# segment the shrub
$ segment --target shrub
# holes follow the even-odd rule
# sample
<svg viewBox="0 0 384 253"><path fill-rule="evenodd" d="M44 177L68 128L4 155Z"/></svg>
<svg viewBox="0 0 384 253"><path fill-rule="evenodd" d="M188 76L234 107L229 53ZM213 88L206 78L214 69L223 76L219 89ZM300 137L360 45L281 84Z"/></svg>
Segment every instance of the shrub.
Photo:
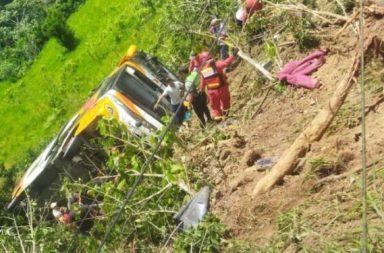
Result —
<svg viewBox="0 0 384 253"><path fill-rule="evenodd" d="M224 248L224 243L227 236L228 229L224 225L220 223L219 219L212 214L208 214L200 224L196 228L192 228L180 234L174 243L173 248L175 252L185 253L190 252L221 252L220 249Z"/></svg>

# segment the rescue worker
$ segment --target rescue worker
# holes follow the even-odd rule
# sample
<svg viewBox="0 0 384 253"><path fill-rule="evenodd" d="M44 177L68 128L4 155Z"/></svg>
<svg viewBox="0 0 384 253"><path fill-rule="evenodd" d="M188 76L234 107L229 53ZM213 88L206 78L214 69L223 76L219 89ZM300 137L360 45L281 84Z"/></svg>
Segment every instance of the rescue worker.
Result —
<svg viewBox="0 0 384 253"><path fill-rule="evenodd" d="M182 83L173 81L174 80L168 79L167 81L167 85L168 85L158 99L154 106L154 109L157 109L159 103L165 96L169 96L171 101L171 109L173 113L177 113L176 112L179 106L181 106L179 110L176 115L176 121L179 126L183 123L184 118L185 108L182 104L183 100L184 88Z"/></svg>
<svg viewBox="0 0 384 253"><path fill-rule="evenodd" d="M248 18L248 14L244 5L245 4L240 4L240 5L235 15L235 19L236 23L239 28L242 28L246 22L247 18Z"/></svg>
<svg viewBox="0 0 384 253"><path fill-rule="evenodd" d="M262 4L261 0L246 0L243 2L241 1L238 9L235 16L236 16L236 23L239 27L243 27L244 25L247 21L254 13L255 12L260 11L262 8Z"/></svg>
<svg viewBox="0 0 384 253"><path fill-rule="evenodd" d="M196 53L192 51L190 55L190 61L189 65L188 70L189 73L193 71L196 67L198 69L200 66L200 62L198 58Z"/></svg>
<svg viewBox="0 0 384 253"><path fill-rule="evenodd" d="M188 93L187 100L192 107L198 118L201 128L205 128L207 122L212 120L210 112L208 107L208 103L207 96L205 92L200 90L199 85L200 87L200 78L198 69L194 68L190 74L186 77L185 82L185 89ZM182 76L188 74L187 69L182 67L179 70L179 74Z"/></svg>
<svg viewBox="0 0 384 253"><path fill-rule="evenodd" d="M222 60L215 62L211 55L207 52L203 52L199 54L199 58L201 61L202 67L200 71L200 89L203 93L207 87L208 93L209 101L213 117L215 121L220 122L223 116L227 116L230 108L230 99L229 84L227 80L227 77L224 72L224 69L230 66L235 60L235 56L237 53L238 49L235 49L232 56L230 56L224 60Z"/></svg>
<svg viewBox="0 0 384 253"><path fill-rule="evenodd" d="M228 36L226 26L225 28L225 24L219 19L215 18L213 18L210 24L209 31L212 34L219 40L218 44L219 44L220 55L220 59L223 60L227 58L228 58L228 46L222 41Z"/></svg>

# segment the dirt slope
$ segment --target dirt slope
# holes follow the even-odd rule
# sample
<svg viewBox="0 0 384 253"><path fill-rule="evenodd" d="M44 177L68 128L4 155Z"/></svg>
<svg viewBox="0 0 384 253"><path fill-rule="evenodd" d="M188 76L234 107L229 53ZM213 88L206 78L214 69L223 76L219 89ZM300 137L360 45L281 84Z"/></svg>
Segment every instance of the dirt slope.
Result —
<svg viewBox="0 0 384 253"><path fill-rule="evenodd" d="M275 91L270 92L263 106L261 113L250 119L266 91L260 92L258 81L260 78L251 66L243 62L229 74L233 99L233 117L217 127L229 138L218 141L208 137L200 145L195 144L186 162L191 167L200 168L213 184L212 205L213 212L226 224L231 228L232 234L236 239L250 241L254 252L261 252L274 243L283 242L275 252L298 252L305 249L309 249L314 252L325 252L330 248L348 252L358 247L360 226L360 193L358 175L351 173L338 180L331 180L318 184L319 180L354 171L360 166L360 128L359 109L360 95L358 86L354 86L338 115L321 141L312 145L311 150L295 171L294 175L287 176L282 183L271 191L252 199L250 195L255 184L267 171L257 171L254 162L261 157L280 156L300 133L321 108L326 106L327 101L351 66L357 37L353 30L347 29L337 42L328 37L321 42L321 46L331 49L326 62L314 75L322 82L320 89L310 90L288 87L282 94ZM384 80L383 61L370 57L366 69L367 77L367 106L379 102L367 115L367 134L368 164L374 163L369 172L377 178L369 184L373 198L382 199L375 195L383 190L381 167L384 163L380 159L384 149L384 119L381 115L384 111L384 107L381 103L382 81ZM279 48L283 62L302 56L293 45ZM383 223L380 212L382 207L380 202L376 208L371 208L369 216L372 228ZM372 232L372 242L383 236L382 229L380 233ZM323 33L333 33L335 28L330 28Z"/></svg>

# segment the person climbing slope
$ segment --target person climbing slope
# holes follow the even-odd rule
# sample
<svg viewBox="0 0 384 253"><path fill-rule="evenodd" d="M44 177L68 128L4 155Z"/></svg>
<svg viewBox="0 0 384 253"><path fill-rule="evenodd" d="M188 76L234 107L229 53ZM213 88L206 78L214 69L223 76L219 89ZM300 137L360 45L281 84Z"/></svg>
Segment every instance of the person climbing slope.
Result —
<svg viewBox="0 0 384 253"><path fill-rule="evenodd" d="M222 20L215 18L210 22L209 32L215 36L215 38L219 40L218 44L219 44L220 55L220 59L223 60L227 58L228 58L228 47L224 42L225 38L227 38L228 34L227 35L227 30L224 23L220 21Z"/></svg>
<svg viewBox="0 0 384 253"><path fill-rule="evenodd" d="M247 18L248 18L248 14L244 5L245 4L240 4L238 10L236 11L235 18L236 23L239 28L242 28L246 22Z"/></svg>
<svg viewBox="0 0 384 253"><path fill-rule="evenodd" d="M254 13L261 10L263 6L261 0L247 0L243 1L240 1L238 10L237 11L235 15L236 24L240 27L243 27L245 24L250 18Z"/></svg>
<svg viewBox="0 0 384 253"><path fill-rule="evenodd" d="M208 93L209 101L213 117L215 121L221 121L223 115L227 116L230 108L230 97L229 84L227 80L227 77L224 72L224 69L230 66L235 60L235 56L239 50L235 49L232 56L230 56L224 60L222 60L215 62L211 55L207 52L203 52L199 54L199 58L201 61L202 67L200 71L200 89L203 93L207 87Z"/></svg>
<svg viewBox="0 0 384 253"><path fill-rule="evenodd" d="M190 92L187 97L187 101L191 104L193 109L197 116L201 127L205 128L207 122L212 120L210 112L207 104L208 104L207 96L205 92L199 89L200 81L199 72L197 68L194 68L190 74L186 77L185 82L185 90ZM183 76L189 73L186 68L181 67L179 70L179 74Z"/></svg>

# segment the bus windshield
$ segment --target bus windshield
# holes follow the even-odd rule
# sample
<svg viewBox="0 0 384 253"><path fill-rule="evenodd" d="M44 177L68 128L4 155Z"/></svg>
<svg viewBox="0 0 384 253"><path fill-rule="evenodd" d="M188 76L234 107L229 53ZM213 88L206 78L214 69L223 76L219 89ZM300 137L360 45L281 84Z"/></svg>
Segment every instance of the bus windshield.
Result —
<svg viewBox="0 0 384 253"><path fill-rule="evenodd" d="M170 104L168 100L164 99L160 102L158 107L154 110L154 106L157 100L162 93L162 89L154 83L139 72L127 66L124 72L123 70L115 83L114 88L128 98L141 107L146 112L160 121L163 116L165 116L170 107Z"/></svg>

